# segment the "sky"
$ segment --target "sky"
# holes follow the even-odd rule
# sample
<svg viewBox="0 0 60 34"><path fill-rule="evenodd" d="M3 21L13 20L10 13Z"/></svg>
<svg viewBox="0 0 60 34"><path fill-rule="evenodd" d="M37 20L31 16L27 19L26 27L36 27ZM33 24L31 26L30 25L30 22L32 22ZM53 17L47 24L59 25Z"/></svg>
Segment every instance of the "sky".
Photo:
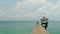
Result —
<svg viewBox="0 0 60 34"><path fill-rule="evenodd" d="M37 21L41 19L41 17L45 16L49 19L51 20L55 20L60 21L60 0L0 0L0 21L36 21L37 19Z"/></svg>

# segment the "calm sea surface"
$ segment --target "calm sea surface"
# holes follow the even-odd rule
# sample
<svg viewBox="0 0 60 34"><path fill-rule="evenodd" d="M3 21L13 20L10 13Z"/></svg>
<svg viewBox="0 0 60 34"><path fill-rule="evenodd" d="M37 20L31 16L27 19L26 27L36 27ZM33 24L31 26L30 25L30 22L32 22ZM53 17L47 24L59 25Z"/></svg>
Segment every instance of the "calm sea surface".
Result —
<svg viewBox="0 0 60 34"><path fill-rule="evenodd" d="M34 27L35 27L36 23L36 21L0 21L0 34L30 34ZM60 34L60 22L49 22L48 29L47 29L50 34Z"/></svg>

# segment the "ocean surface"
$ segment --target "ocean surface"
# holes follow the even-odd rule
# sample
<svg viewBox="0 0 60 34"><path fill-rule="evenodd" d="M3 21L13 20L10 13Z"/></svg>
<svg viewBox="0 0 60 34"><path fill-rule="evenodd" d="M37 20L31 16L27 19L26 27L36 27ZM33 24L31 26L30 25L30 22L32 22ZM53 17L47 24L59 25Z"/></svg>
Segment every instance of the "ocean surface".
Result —
<svg viewBox="0 0 60 34"><path fill-rule="evenodd" d="M36 24L36 21L0 21L0 34L31 34L32 31ZM56 21L52 22L54 21L48 23L48 27L47 31L51 34L60 34L60 22L57 21L55 22ZM39 21L39 23L40 23L40 22Z"/></svg>

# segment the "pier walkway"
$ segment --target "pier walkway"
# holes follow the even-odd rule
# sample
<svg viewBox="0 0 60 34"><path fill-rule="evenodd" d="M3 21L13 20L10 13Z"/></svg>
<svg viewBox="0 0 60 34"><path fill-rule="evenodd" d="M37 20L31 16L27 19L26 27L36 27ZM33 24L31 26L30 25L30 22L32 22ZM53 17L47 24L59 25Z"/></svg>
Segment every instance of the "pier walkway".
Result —
<svg viewBox="0 0 60 34"><path fill-rule="evenodd" d="M35 28L32 30L31 34L49 34L40 24L36 24Z"/></svg>

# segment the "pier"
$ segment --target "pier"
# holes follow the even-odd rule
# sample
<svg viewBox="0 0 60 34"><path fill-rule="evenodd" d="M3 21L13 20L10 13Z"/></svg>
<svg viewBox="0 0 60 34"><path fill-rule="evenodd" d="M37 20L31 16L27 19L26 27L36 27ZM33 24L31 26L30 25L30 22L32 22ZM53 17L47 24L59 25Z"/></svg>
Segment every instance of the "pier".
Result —
<svg viewBox="0 0 60 34"><path fill-rule="evenodd" d="M40 25L37 20L37 23L34 29L33 29L31 34L49 34L46 29L47 29L48 25L48 20L44 15L41 19L41 23Z"/></svg>
<svg viewBox="0 0 60 34"><path fill-rule="evenodd" d="M48 30L44 30L46 29L42 27L41 24L36 24L36 25L32 31L31 34L50 34L46 31Z"/></svg>

